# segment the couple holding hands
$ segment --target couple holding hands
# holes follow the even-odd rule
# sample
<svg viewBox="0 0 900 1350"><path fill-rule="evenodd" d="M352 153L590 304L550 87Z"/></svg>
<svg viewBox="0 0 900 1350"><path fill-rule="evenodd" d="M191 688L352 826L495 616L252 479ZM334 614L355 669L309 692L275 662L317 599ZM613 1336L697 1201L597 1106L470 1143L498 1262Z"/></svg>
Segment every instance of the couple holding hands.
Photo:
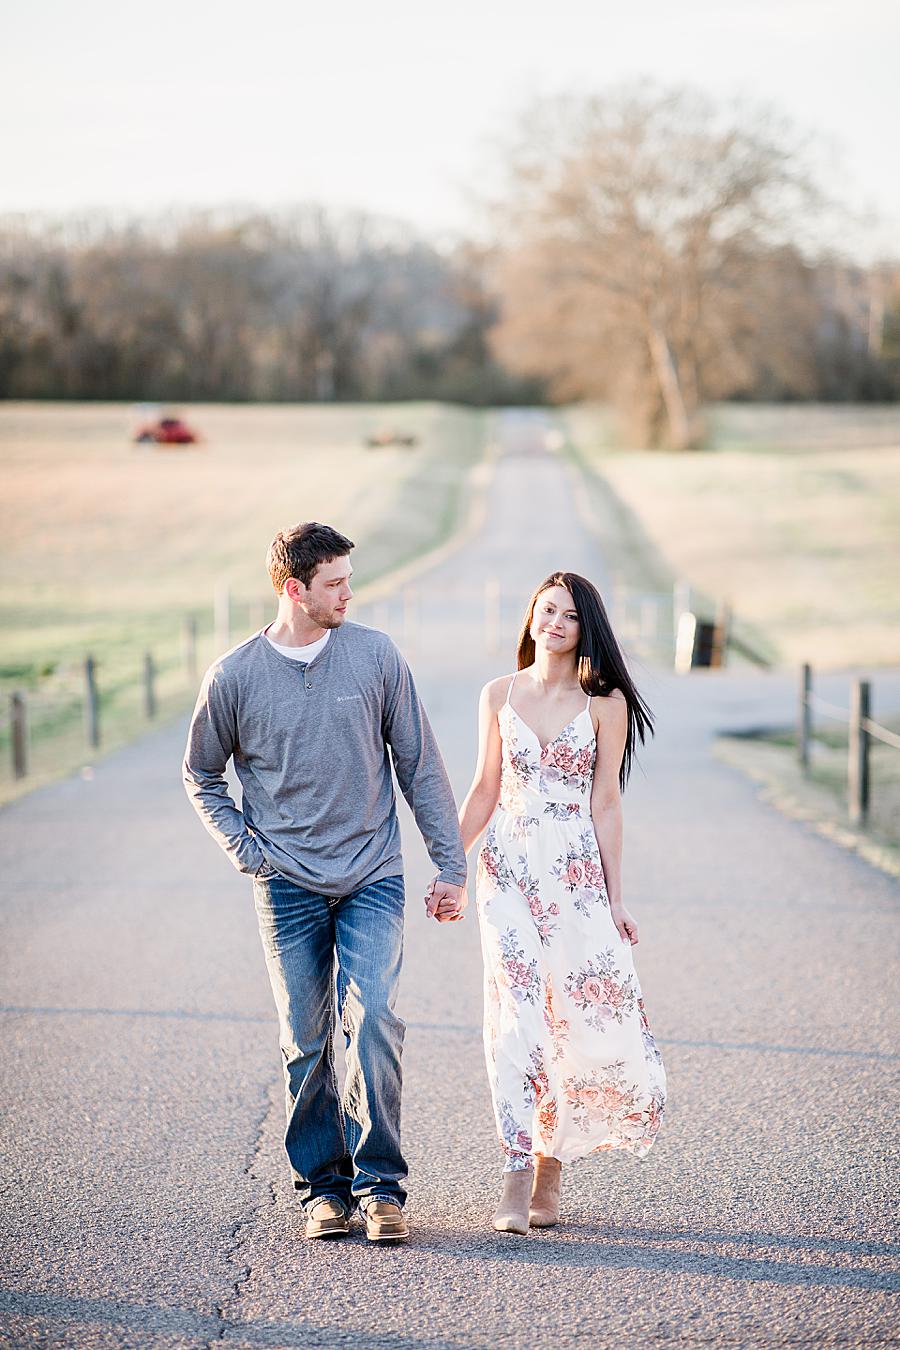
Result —
<svg viewBox="0 0 900 1350"><path fill-rule="evenodd" d="M631 952L638 930L621 897L621 798L636 746L652 728L652 716L632 682L596 588L574 573L555 573L541 583L528 605L518 644L516 673L487 683L480 698L478 759L472 783L458 815L444 765L406 662L387 635L347 620L353 543L331 527L310 521L275 536L266 563L279 602L276 621L214 662L204 679L192 719L183 769L185 788L204 824L241 872L251 876L261 939L278 1014L287 1103L286 1151L310 1238L343 1237L358 1206L371 1241L396 1242L408 1237L404 1162L400 1139L402 1020L394 1013L401 967L405 892L391 762L437 871L424 902L438 923L459 920L466 906L467 852L488 827L477 865L476 898L485 964L484 1040L493 1105L505 1161L494 1229L519 1234L558 1222L562 1165L608 1148L646 1155L659 1129L665 1102L664 1068L647 1022ZM335 1076L333 1037L337 1019L346 1038L346 1081L341 1095ZM225 773L231 759L243 791L240 809L231 796Z"/></svg>

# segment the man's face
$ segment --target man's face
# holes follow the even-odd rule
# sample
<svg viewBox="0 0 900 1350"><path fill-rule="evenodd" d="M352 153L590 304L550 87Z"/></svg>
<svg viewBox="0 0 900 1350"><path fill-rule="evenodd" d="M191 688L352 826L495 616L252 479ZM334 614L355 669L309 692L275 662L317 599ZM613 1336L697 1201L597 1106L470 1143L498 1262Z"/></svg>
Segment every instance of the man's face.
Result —
<svg viewBox="0 0 900 1350"><path fill-rule="evenodd" d="M289 590L291 597L319 627L328 629L340 627L345 619L348 605L353 593L349 583L353 570L348 555L319 565L307 589L298 579Z"/></svg>

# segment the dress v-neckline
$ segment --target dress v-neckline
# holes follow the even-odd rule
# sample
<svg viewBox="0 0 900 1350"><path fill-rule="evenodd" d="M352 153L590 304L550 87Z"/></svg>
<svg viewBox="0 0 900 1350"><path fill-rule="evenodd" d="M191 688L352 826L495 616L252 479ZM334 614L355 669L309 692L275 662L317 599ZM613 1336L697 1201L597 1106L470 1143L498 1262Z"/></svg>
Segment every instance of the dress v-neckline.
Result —
<svg viewBox="0 0 900 1350"><path fill-rule="evenodd" d="M589 708L585 707L579 713L574 716L561 728L560 732L544 745L541 744L539 736L518 712L507 698L505 705L532 736L539 747L542 757L549 748L556 743L571 726L583 715L589 712Z"/></svg>

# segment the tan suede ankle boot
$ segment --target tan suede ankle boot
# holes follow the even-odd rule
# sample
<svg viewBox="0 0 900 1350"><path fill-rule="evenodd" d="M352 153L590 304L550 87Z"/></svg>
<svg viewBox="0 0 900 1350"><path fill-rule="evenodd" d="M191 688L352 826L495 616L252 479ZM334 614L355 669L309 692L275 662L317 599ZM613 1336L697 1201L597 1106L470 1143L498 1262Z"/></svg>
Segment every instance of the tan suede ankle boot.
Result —
<svg viewBox="0 0 900 1350"><path fill-rule="evenodd" d="M530 1167L522 1170L504 1172L501 1198L492 1220L493 1228L498 1231L524 1235L528 1233L529 1223L529 1203L531 1195L534 1171Z"/></svg>
<svg viewBox="0 0 900 1350"><path fill-rule="evenodd" d="M542 1228L554 1226L559 1220L560 1206L561 1164L555 1157L537 1156L533 1190L529 1213L530 1226Z"/></svg>

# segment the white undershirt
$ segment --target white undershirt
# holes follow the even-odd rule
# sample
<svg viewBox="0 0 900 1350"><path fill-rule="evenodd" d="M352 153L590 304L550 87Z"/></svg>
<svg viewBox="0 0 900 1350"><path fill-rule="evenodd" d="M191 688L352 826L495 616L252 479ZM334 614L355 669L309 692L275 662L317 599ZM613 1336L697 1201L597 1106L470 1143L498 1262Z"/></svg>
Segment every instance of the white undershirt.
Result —
<svg viewBox="0 0 900 1350"><path fill-rule="evenodd" d="M331 636L331 629L325 632L323 637L309 644L299 647L282 645L275 642L266 634L267 640L275 650L285 657L299 662L310 663L324 650Z"/></svg>

